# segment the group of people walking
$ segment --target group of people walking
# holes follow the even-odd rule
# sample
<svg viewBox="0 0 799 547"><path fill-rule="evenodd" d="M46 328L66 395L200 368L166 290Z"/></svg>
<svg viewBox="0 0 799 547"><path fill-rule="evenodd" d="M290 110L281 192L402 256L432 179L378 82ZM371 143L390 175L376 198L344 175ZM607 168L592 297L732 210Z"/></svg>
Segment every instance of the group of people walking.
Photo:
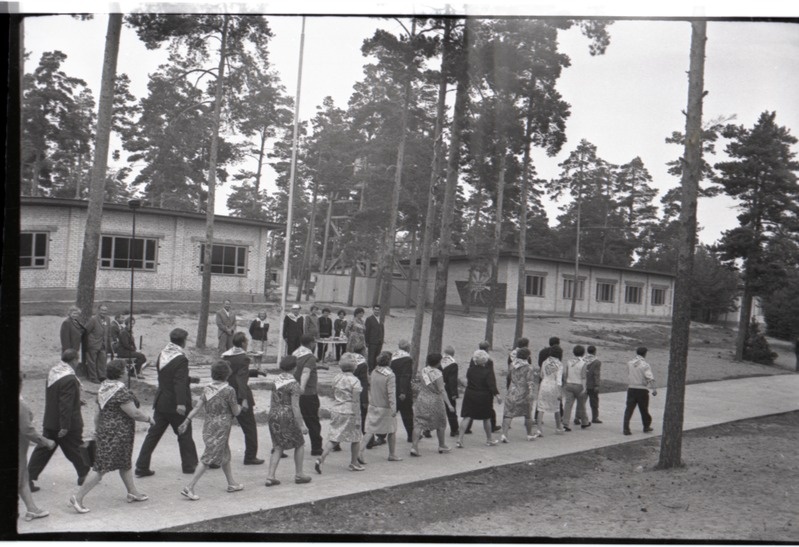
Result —
<svg viewBox="0 0 799 547"><path fill-rule="evenodd" d="M508 372L501 425L497 425L495 404L503 404L486 342L472 355L464 380L460 377L453 347L426 356L423 368L416 375L409 342L401 339L395 352L382 351L384 329L377 306L365 322L363 308L356 308L352 322L334 327L347 334L347 346L338 359L340 372L332 379L332 403L327 439L323 445L319 415L318 372L329 368L316 348L318 334L302 330L296 347L279 361L280 373L266 386L273 391L267 422L273 447L264 483L268 488L282 484L276 475L281 459L293 450L295 484L307 484L313 479L304 471L306 434L309 438L315 473L322 474L329 455L349 444L348 469L356 473L367 470L366 450L387 444L389 462L403 461L397 450L397 413L402 419L412 458L422 458L421 439L435 435L439 455L453 451L446 441L446 427L461 449L474 421L482 421L487 447L511 442L510 428L514 418L523 418L527 441L542 438L546 413L554 416L556 434L571 431L572 408L576 405L575 424L584 429L599 423L599 390L601 365L594 346L574 346L571 357L564 361L559 339L553 336L534 363L527 338L520 338L507 360ZM248 379L265 373L251 367L248 336L225 321L234 316L227 301L221 319L218 313L221 358L211 366L211 379L194 407L190 384L199 380L190 376L186 352L187 330L175 328L154 363L159 381L151 415L143 410L134 395L121 380L128 369L125 360L115 358L106 366L96 399L96 451L90 467L82 455L81 385L75 374L79 354L71 347L48 373L43 435L39 435L31 424L31 412L20 401L20 494L27 507L26 520L48 516L34 504L31 492L39 489L34 484L58 445L76 469L79 487L67 502L78 513L90 512L84 499L109 471L119 471L129 503L146 501L148 496L138 490L133 478L152 477L151 456L168 427L177 435L182 472L193 476L179 493L190 501L201 499L196 488L207 469L221 468L226 480L226 492L234 493L245 487L235 479L228 439L234 418L240 423L245 442L244 465L260 465L253 396ZM622 431L628 436L634 409L639 407L645 432L652 431L648 407L649 388L654 388L654 377L646 360L647 348L638 348L636 356L628 365L630 382ZM202 436L206 451L199 458L192 434L192 420L202 412L204 416ZM134 467L132 459L136 420L150 424ZM455 405L464 387L459 423ZM29 442L39 444L25 463ZM259 314L259 327L265 334L269 326ZM296 323L296 312L285 318ZM593 415L588 419L587 402Z"/></svg>

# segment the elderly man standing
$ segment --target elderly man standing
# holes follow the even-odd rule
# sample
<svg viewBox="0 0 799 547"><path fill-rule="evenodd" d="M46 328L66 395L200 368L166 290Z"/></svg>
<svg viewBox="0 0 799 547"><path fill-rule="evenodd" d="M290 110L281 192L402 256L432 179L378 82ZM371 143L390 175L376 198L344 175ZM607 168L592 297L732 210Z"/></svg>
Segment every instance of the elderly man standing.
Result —
<svg viewBox="0 0 799 547"><path fill-rule="evenodd" d="M183 473L193 474L198 463L196 447L192 437L191 423L183 434L179 433L178 429L192 408L192 401L190 388L189 363L184 350L188 334L184 329L177 328L170 331L170 341L160 353L156 361L156 368L158 372L158 388L155 396L153 417L155 424L150 427L145 438L135 465L135 473L137 477L148 477L156 472L150 469L151 455L167 428L171 426L177 436Z"/></svg>
<svg viewBox="0 0 799 547"><path fill-rule="evenodd" d="M74 349L68 349L62 353L61 362L50 369L46 383L45 406L43 421L43 436L55 442L75 468L78 475L78 485L82 484L90 469L83 461L80 452L80 447L82 443L83 423L81 411L81 385L75 374L74 369L77 365L78 355ZM34 484L56 450L44 446L39 446L33 451L28 464L28 469L32 492L39 489Z"/></svg>
<svg viewBox="0 0 799 547"><path fill-rule="evenodd" d="M88 380L93 383L98 384L105 379L105 372L107 357L107 352L111 352L111 343L110 322L108 316L108 307L104 304L100 304L96 315L91 318L86 325L86 360Z"/></svg>
<svg viewBox="0 0 799 547"><path fill-rule="evenodd" d="M401 416L403 424L406 430L408 442L413 442L412 436L414 427L413 401L411 383L413 376L413 357L409 354L410 348L410 343L404 339L399 341L398 346L398 350L392 354L391 368L395 375L396 379L396 387L397 409Z"/></svg>
<svg viewBox="0 0 799 547"><path fill-rule="evenodd" d="M381 353L384 340L384 325L380 318L381 310L380 305L375 305L372 309L373 314L365 320L365 331L364 336L368 352L367 359L369 371L373 371L376 365L376 357Z"/></svg>
<svg viewBox="0 0 799 547"><path fill-rule="evenodd" d="M291 310L284 318L282 335L285 341L287 348L287 355L291 355L295 350L299 348L301 344L300 339L304 332L303 325L303 318L300 314L300 306L296 304L291 306Z"/></svg>
<svg viewBox="0 0 799 547"><path fill-rule="evenodd" d="M225 299L222 308L216 312L216 323L218 330L218 350L220 354L228 350L233 346L232 341L236 326L236 315L231 309L231 300Z"/></svg>
<svg viewBox="0 0 799 547"><path fill-rule="evenodd" d="M81 354L81 347L85 330L85 326L80 322L81 310L76 306L71 306L68 311L68 316L62 323L60 331L61 349L62 353L68 349L72 349L77 352L81 361L85 360ZM83 369L81 373L85 375L85 363L82 368L79 363L78 369Z"/></svg>

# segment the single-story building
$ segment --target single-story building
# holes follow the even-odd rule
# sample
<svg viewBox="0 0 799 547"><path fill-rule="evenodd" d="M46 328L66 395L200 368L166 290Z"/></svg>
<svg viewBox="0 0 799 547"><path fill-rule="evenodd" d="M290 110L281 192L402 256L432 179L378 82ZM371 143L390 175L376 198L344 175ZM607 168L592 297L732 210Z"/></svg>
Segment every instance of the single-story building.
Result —
<svg viewBox="0 0 799 547"><path fill-rule="evenodd" d="M147 299L162 300L190 300L198 298L202 280L202 263L206 234L204 213L142 207L136 210L136 241L131 250L133 214L126 204L106 203L103 208L96 286L97 298L112 298L130 290L131 262L135 270L135 289ZM63 295L65 290L76 292L89 202L83 200L30 197L20 197L20 250L19 257L21 300L46 300L49 295ZM215 295L239 299L263 298L266 272L276 273L274 265L267 265L270 252L270 231L284 229L283 225L272 222L216 215L214 223L214 241L212 251L212 291Z"/></svg>
<svg viewBox="0 0 799 547"><path fill-rule="evenodd" d="M574 261L536 256L527 256L525 262L525 313L566 315L570 312L573 291L577 290L575 312L583 316L616 316L630 318L666 319L671 317L675 278L673 274L623 267L581 263L575 286ZM485 307L493 297L498 310L513 313L517 307L518 265L519 253L507 251L500 254L497 289L494 295L489 281L490 269L486 260L473 260L466 254L451 255L448 272L447 307ZM344 303L348 297L349 275L341 274L321 274L317 285L316 298L320 301ZM359 277L354 294L354 305L369 304L374 293L374 279ZM402 273L395 271L394 290L392 294L392 306L403 302L409 262L399 261L404 269ZM433 301L436 260L433 256L426 291L427 304ZM415 282L412 295L415 301ZM418 279L418 267L414 279Z"/></svg>

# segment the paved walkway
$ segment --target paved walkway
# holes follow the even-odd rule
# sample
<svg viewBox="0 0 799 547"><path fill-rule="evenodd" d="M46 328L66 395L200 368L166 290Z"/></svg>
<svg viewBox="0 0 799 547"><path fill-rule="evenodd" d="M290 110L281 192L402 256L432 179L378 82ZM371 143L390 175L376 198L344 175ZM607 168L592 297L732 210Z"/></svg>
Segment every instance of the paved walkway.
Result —
<svg viewBox="0 0 799 547"><path fill-rule="evenodd" d="M245 485L245 491L229 494L225 492L225 481L221 470L209 470L194 490L202 499L193 503L179 494L189 477L181 473L176 440L170 430L165 434L153 456L154 476L136 480L138 488L151 496L146 503L126 504L124 486L116 473L108 474L84 501L92 512L80 516L65 503L75 490L75 471L60 452L54 456L38 482L42 490L34 495L37 503L52 514L47 518L30 522L18 521L18 532L84 532L151 531L231 515L304 503L497 466L529 461L634 441L660 433L666 389L650 399L650 411L654 418L655 434L642 434L639 415L633 416L633 436L622 436L621 429L625 392L603 394L600 399L602 424L556 436L552 416L547 416L543 437L534 442L524 441L522 419L514 420L510 444L486 447L478 424L467 438L464 450L454 449L454 439L447 438L454 450L448 454L438 455L434 439L425 439L421 445L422 458L409 458L405 435L401 434L397 452L405 461L388 463L386 445L366 451L367 471L355 474L346 469L349 458L348 451L330 454L321 477L313 471L313 459L306 450L305 472L314 478L309 485L296 485L293 481L293 458L282 459L277 475L283 484L265 489L266 466L242 466L243 436L236 426L230 435L235 478ZM686 389L685 429L689 430L748 418L799 410L799 375L778 375L690 385ZM271 445L267 428L262 425L259 429L260 456L268 458ZM147 426L138 424L134 461ZM203 449L199 423L193 433L200 455ZM327 424L323 420L323 436Z"/></svg>

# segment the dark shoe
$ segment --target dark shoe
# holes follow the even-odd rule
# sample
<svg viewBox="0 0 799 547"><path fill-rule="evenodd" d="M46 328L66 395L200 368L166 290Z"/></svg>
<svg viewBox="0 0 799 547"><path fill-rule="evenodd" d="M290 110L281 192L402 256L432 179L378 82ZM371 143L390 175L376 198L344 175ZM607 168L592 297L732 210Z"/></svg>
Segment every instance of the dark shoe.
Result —
<svg viewBox="0 0 799 547"><path fill-rule="evenodd" d="M214 463L213 464L209 464L208 467L211 469L218 469L222 466L221 465Z"/></svg>
<svg viewBox="0 0 799 547"><path fill-rule="evenodd" d="M588 424L581 425L581 429L585 429L591 426L591 423L586 423Z"/></svg>
<svg viewBox="0 0 799 547"><path fill-rule="evenodd" d="M432 438L432 435L430 431L429 430L425 430L423 433L423 436L426 438Z"/></svg>
<svg viewBox="0 0 799 547"><path fill-rule="evenodd" d="M563 427L564 431L569 432L573 431L568 427L564 425Z"/></svg>
<svg viewBox="0 0 799 547"><path fill-rule="evenodd" d="M322 450L312 450L310 454L312 456L321 456L323 452Z"/></svg>
<svg viewBox="0 0 799 547"><path fill-rule="evenodd" d="M77 481L77 485L81 487L84 483L88 473L78 477Z"/></svg>
<svg viewBox="0 0 799 547"><path fill-rule="evenodd" d="M385 438L377 438L376 442L375 440L374 446L380 446L386 444L387 442Z"/></svg>
<svg viewBox="0 0 799 547"><path fill-rule="evenodd" d="M457 430L455 431L451 431L450 436L453 437L457 437L459 436L459 432Z"/></svg>
<svg viewBox="0 0 799 547"><path fill-rule="evenodd" d="M243 463L245 465L260 465L266 462L265 461L265 460L257 458L251 458L249 459L245 459Z"/></svg>
<svg viewBox="0 0 799 547"><path fill-rule="evenodd" d="M29 485L31 492L36 492L40 490L41 488L35 485L33 480L29 480Z"/></svg>
<svg viewBox="0 0 799 547"><path fill-rule="evenodd" d="M654 430L652 427L648 427L643 430L646 433L653 432Z"/></svg>
<svg viewBox="0 0 799 547"><path fill-rule="evenodd" d="M597 419L593 419L592 422L593 423L598 424L602 424L603 422L601 420Z"/></svg>
<svg viewBox="0 0 799 547"><path fill-rule="evenodd" d="M465 434L472 434L472 431L467 429L464 433Z"/></svg>
<svg viewBox="0 0 799 547"><path fill-rule="evenodd" d="M367 449L372 449L377 444L373 441L375 440L373 439L368 442L367 443L365 447Z"/></svg>
<svg viewBox="0 0 799 547"><path fill-rule="evenodd" d="M196 469L196 465L195 467L187 468L183 468L183 473L186 474L194 474L194 473Z"/></svg>
<svg viewBox="0 0 799 547"><path fill-rule="evenodd" d="M627 430L622 432L624 433L622 434L627 435L632 435L631 431Z"/></svg>
<svg viewBox="0 0 799 547"><path fill-rule="evenodd" d="M141 478L151 476L155 474L155 471L154 471L150 469L142 469L139 468L135 469L135 476Z"/></svg>
<svg viewBox="0 0 799 547"><path fill-rule="evenodd" d="M502 430L502 427L500 426L493 426L492 428L492 432L498 432Z"/></svg>
<svg viewBox="0 0 799 547"><path fill-rule="evenodd" d="M581 423L579 419L575 419L574 421L574 425L580 425Z"/></svg>
<svg viewBox="0 0 799 547"><path fill-rule="evenodd" d="M340 443L335 443L333 449L334 452L338 452L342 451L342 447L341 449Z"/></svg>

